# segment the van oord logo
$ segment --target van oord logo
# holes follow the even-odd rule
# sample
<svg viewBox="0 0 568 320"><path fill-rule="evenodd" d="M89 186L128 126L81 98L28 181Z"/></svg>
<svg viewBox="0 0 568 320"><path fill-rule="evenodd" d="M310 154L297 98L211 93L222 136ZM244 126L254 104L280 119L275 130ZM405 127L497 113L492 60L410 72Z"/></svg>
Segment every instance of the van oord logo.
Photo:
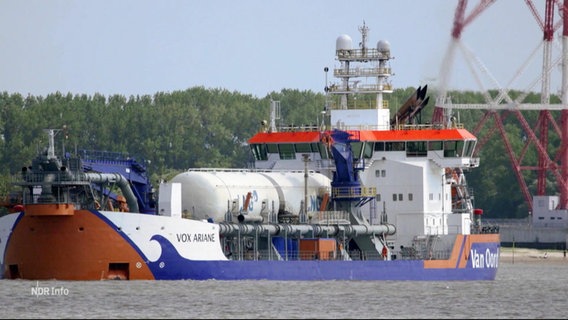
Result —
<svg viewBox="0 0 568 320"><path fill-rule="evenodd" d="M483 252L479 252L475 249L470 249L470 259L472 268L498 268L499 254L499 250L497 247L496 252L492 252L489 247Z"/></svg>

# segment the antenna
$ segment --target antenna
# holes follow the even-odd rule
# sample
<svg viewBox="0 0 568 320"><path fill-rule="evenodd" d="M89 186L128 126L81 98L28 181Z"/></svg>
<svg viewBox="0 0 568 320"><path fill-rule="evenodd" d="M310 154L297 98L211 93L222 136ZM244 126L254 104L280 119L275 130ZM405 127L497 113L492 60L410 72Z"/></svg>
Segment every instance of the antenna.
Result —
<svg viewBox="0 0 568 320"><path fill-rule="evenodd" d="M325 93L325 99L324 110L320 113L322 113L322 120L320 130L325 130L325 120L330 108L329 104L330 102L330 95L329 93L330 89L328 86L328 73L329 69L328 67L324 67L325 79L325 85L324 89Z"/></svg>
<svg viewBox="0 0 568 320"><path fill-rule="evenodd" d="M362 39L360 43L359 44L364 53L366 48L367 37L369 29L365 24L365 21L363 21L363 26L361 26L360 25L359 30L361 33Z"/></svg>
<svg viewBox="0 0 568 320"><path fill-rule="evenodd" d="M270 122L269 132L276 132L276 125L275 123L276 119L280 119L280 101L277 101L271 100L270 120Z"/></svg>

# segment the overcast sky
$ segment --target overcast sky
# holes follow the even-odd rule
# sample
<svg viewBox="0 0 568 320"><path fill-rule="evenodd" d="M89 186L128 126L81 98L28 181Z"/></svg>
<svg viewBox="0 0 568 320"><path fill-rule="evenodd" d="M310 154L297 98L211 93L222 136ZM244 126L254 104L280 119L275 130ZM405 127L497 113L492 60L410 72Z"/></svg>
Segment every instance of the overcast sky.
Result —
<svg viewBox="0 0 568 320"><path fill-rule="evenodd" d="M391 81L395 88L416 87L425 84L436 86L450 41L450 36L457 0L295 0L281 1L259 0L226 1L222 0L111 0L0 0L0 91L44 96L56 92L77 94L140 95L181 90L196 86L225 89L253 95L261 98L274 91L285 89L310 90L323 93L325 85L324 67L335 68L335 43L338 36L348 34L356 47L360 39L358 28L364 22L370 28L368 46L375 46L378 40L387 40L391 45L393 77ZM487 68L502 86L506 86L542 41L542 33L524 1L497 0L464 30L461 41ZM466 67L462 55L455 54L454 63L446 69L450 72L449 89L479 90L478 86ZM541 49L530 68L524 72L524 80L513 86L522 89L539 77L542 66ZM543 13L545 0L534 0L537 9ZM469 11L480 1L469 1ZM559 90L559 84L551 84L551 91Z"/></svg>

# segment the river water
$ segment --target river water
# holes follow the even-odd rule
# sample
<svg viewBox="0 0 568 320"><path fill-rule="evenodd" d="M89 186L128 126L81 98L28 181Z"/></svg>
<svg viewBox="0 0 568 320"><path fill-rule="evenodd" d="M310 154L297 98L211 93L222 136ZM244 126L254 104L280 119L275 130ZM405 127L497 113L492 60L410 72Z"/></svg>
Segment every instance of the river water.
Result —
<svg viewBox="0 0 568 320"><path fill-rule="evenodd" d="M280 318L284 319L301 318L319 319L354 318L557 318L565 319L568 315L568 260L554 263L516 262L501 261L496 281L459 281L437 282L402 281L327 281L305 282L265 281L48 281L0 280L0 317L5 318L215 318Z"/></svg>

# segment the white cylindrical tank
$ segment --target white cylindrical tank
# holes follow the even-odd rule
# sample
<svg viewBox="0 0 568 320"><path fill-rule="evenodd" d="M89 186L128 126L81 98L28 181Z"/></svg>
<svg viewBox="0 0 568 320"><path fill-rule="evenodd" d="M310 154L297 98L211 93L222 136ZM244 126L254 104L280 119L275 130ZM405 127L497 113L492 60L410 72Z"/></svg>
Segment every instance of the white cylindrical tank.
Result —
<svg viewBox="0 0 568 320"><path fill-rule="evenodd" d="M301 208L301 202L304 198L304 173L299 171L291 172L259 172L228 170L189 170L175 176L170 182L181 182L182 210L183 214L193 219L212 219L216 221L225 221L226 212L230 211L234 214L241 212L247 195L250 191L252 196L246 211L248 216L258 216L274 209L281 213L298 215ZM319 173L309 172L308 177L308 211L317 211L318 200L330 187L330 179Z"/></svg>
<svg viewBox="0 0 568 320"><path fill-rule="evenodd" d="M305 176L304 172L278 172L264 172L260 173L272 181L278 193L280 202L279 213L285 213L289 215L298 215L305 197ZM312 172L308 172L308 178L307 191L308 203L307 207L308 211L317 211L319 204L318 197L321 199L324 193L330 191L331 180L323 174Z"/></svg>

